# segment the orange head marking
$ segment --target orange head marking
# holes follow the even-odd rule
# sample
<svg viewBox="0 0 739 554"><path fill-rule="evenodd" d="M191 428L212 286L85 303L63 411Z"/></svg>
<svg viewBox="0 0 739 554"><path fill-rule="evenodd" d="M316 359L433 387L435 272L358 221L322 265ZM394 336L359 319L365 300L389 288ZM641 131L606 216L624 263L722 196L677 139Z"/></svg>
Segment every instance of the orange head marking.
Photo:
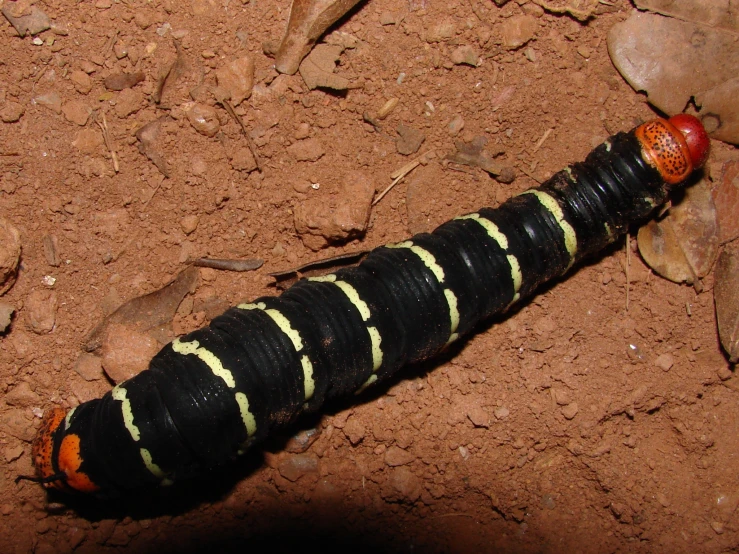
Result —
<svg viewBox="0 0 739 554"><path fill-rule="evenodd" d="M66 412L60 408L52 408L44 416L40 427L33 442L32 449L33 460L37 475L45 487L68 491L70 487L81 492L93 492L99 489L84 472L79 471L82 461L80 450L80 437L74 433L65 435L55 453L55 434L66 417ZM63 474L62 479L53 479L57 474ZM55 455L57 469L55 469L54 459Z"/></svg>
<svg viewBox="0 0 739 554"><path fill-rule="evenodd" d="M636 127L635 134L641 145L643 155L648 163L657 169L664 181L669 184L678 184L687 178L694 169L691 153L685 138L677 128L665 119L656 119Z"/></svg>
<svg viewBox="0 0 739 554"><path fill-rule="evenodd" d="M32 445L32 456L37 475L42 481L51 477L57 473L53 465L54 435L59 426L65 418L66 413L63 409L55 407L47 411L44 415L41 426L38 431ZM49 486L55 486L57 489L56 482L52 482Z"/></svg>

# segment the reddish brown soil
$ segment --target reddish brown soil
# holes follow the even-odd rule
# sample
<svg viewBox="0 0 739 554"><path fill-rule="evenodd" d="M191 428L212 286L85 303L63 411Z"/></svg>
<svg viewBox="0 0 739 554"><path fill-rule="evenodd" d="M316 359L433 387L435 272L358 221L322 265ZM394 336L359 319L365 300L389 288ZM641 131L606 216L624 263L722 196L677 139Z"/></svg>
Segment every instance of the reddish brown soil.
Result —
<svg viewBox="0 0 739 554"><path fill-rule="evenodd" d="M739 505L737 387L718 344L709 276L703 293L656 278L633 253L627 306L624 242L545 290L516 313L489 326L442 359L407 371L404 378L351 404L329 406L327 415L302 422L295 430L317 426L322 434L301 458L318 464L294 481L295 455L284 450L282 439L222 474L115 504L99 504L48 496L39 485L14 478L31 472L30 442L42 411L53 404L71 406L109 391L107 380L84 381L73 369L83 337L100 321L107 306L160 287L182 268L182 256L263 257L267 263L255 273L203 272L195 300L217 296L229 302L275 292L266 273L324 257L404 238L410 220L423 213L434 224L484 205L494 205L583 156L606 136L655 115L613 70L604 45L608 29L633 9L626 1L604 2L588 24L548 14L523 0L499 8L489 1L455 2L372 0L339 26L361 42L343 55L338 71L362 86L340 96L306 89L300 77L280 77L267 88L272 60L262 54L262 42L281 38L290 2L209 0L133 2L47 0L37 5L69 29L68 35L42 33L43 46L18 37L5 20L0 21L0 103L18 102L26 111L17 122L0 123L0 212L21 230L23 253L18 282L2 299L18 309L9 332L0 337L0 384L9 401L0 403L3 470L0 474L0 552L54 552L285 551L312 546L406 552L729 552L739 548ZM396 154L393 129L402 123L425 131L423 150L452 151L449 121L458 114L465 120L464 137L485 134L519 175L511 185L502 185L480 170L444 170L409 215L403 181L374 208L365 240L313 253L294 231L293 208L311 195L330 199L339 189L341 174L358 168L374 176L379 191L410 158ZM256 57L257 92L237 110L255 136L264 172L239 173L229 164L229 148L243 148L237 125L219 108L227 141L201 136L182 118L167 121L159 145L172 171L168 180L137 150L135 130L165 113L147 100L166 61L175 58L172 31L181 38L184 53L202 64L211 83L212 69L248 51ZM106 115L121 166L117 175L103 145L83 151L72 144L84 128L31 99L50 92ZM28 303L48 300L42 278L54 276L58 308L53 332L39 335L29 327ZM117 59L124 46L141 58L137 67L147 75L132 98L104 94L104 77L134 68L130 56ZM535 39L518 51L500 47L501 28L512 15L535 14ZM317 162L297 162L286 152L302 122L327 151ZM379 134L361 118L394 96L401 100ZM480 67L447 64L457 45L472 45L484 59ZM445 20L456 27L451 42L428 43L425 31ZM43 247L44 235L57 236L61 266L49 266ZM93 88L75 87L69 75L82 68L89 71ZM196 231L186 236L180 223L188 215L200 216ZM511 85L516 90L493 112L490 108ZM550 127L553 133L535 150L536 143ZM302 188L307 181L321 184L318 190ZM397 24L381 25L389 13ZM131 114L119 107L131 101Z"/></svg>

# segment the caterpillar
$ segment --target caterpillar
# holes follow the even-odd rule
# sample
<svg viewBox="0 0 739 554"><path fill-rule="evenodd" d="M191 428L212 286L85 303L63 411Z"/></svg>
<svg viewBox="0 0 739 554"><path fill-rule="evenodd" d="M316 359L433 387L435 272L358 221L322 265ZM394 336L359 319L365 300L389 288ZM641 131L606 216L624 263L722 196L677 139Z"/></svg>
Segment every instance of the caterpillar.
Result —
<svg viewBox="0 0 739 554"><path fill-rule="evenodd" d="M357 393L394 375L402 366L431 357L470 332L480 322L515 305L548 280L565 273L582 258L606 247L665 201L671 188L685 181L707 158L710 142L700 122L692 116L679 115L667 120L659 118L609 138L580 162L556 174L540 186L513 197L495 209L487 208L448 221L432 232L374 249L359 265L319 277L300 280L278 297L264 297L233 307L207 325L166 345L151 361L148 369L96 399L65 412L59 406L46 411L31 452L38 479L46 488L108 496L152 485L164 485L219 467L293 421L302 411L318 410L327 399Z"/></svg>

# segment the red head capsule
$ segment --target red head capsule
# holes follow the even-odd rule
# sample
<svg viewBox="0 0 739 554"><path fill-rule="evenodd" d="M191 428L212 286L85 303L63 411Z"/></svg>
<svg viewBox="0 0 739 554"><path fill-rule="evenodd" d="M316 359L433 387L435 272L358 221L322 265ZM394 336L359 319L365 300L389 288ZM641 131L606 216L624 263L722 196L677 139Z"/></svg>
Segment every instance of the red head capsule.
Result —
<svg viewBox="0 0 739 554"><path fill-rule="evenodd" d="M639 126L635 130L635 134L642 147L642 153L647 162L658 170L663 180L669 184L678 184L687 178L691 173L705 162L708 152L710 143L705 130L697 119L685 113L667 120L663 119L656 119Z"/></svg>
<svg viewBox="0 0 739 554"><path fill-rule="evenodd" d="M705 163L708 157L710 150L710 140L706 131L701 122L694 116L687 114L679 114L668 119L673 126L681 132L687 143L694 169L702 167Z"/></svg>

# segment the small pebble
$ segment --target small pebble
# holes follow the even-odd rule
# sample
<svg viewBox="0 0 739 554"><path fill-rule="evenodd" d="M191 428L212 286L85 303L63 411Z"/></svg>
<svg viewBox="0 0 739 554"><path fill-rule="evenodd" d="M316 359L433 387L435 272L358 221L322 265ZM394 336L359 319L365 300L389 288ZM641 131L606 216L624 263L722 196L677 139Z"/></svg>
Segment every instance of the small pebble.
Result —
<svg viewBox="0 0 739 554"><path fill-rule="evenodd" d="M364 427L356 417L350 417L347 421L343 429L344 434L346 435L352 445L355 446L363 440L366 432Z"/></svg>
<svg viewBox="0 0 739 554"><path fill-rule="evenodd" d="M732 378L733 374L733 373L728 367L724 366L717 370L717 374L719 378L723 381L726 381Z"/></svg>
<svg viewBox="0 0 739 554"><path fill-rule="evenodd" d="M183 232L187 235L189 235L194 232L197 228L200 220L199 216L195 215L188 215L183 217L180 221L180 225Z"/></svg>
<svg viewBox="0 0 739 554"><path fill-rule="evenodd" d="M508 408L504 407L499 407L495 409L494 414L496 418L500 420L503 419L507 418L510 414L510 412Z"/></svg>
<svg viewBox="0 0 739 554"><path fill-rule="evenodd" d="M25 310L27 311L28 323L31 330L37 334L45 334L50 332L54 329L55 323L55 319L58 308L58 298L56 292L43 289L38 289L31 292L28 296L25 303Z"/></svg>
<svg viewBox="0 0 739 554"><path fill-rule="evenodd" d="M390 446L385 453L385 463L390 467L395 467L408 464L415 460L415 456L397 446Z"/></svg>
<svg viewBox="0 0 739 554"><path fill-rule="evenodd" d="M566 420L572 420L577 414L579 410L578 404L574 402L568 404L562 408L562 413Z"/></svg>
<svg viewBox="0 0 739 554"><path fill-rule="evenodd" d="M462 45L455 49L451 54L451 60L453 64L458 65L466 64L475 67L479 66L480 59L479 54L471 45Z"/></svg>
<svg viewBox="0 0 739 554"><path fill-rule="evenodd" d="M397 129L399 136L396 140L396 147L399 154L408 155L416 153L420 148L426 137L424 133L417 129L401 124Z"/></svg>
<svg viewBox="0 0 739 554"><path fill-rule="evenodd" d="M75 100L64 103L61 109L64 116L69 122L82 126L86 125L91 111L89 107L83 102Z"/></svg>
<svg viewBox="0 0 739 554"><path fill-rule="evenodd" d="M279 464L277 468L281 476L290 481L294 482L306 475L311 473L318 474L318 460L317 456L311 453L305 453L292 455L282 460Z"/></svg>
<svg viewBox="0 0 739 554"><path fill-rule="evenodd" d="M202 135L213 138L220 128L220 123L215 108L207 105L193 102L188 105L186 109L186 113L189 121L193 128Z"/></svg>
<svg viewBox="0 0 739 554"><path fill-rule="evenodd" d="M453 136L456 135L464 129L465 122L461 115L457 114L452 119L448 125L449 134Z"/></svg>
<svg viewBox="0 0 739 554"><path fill-rule="evenodd" d="M655 361L655 365L661 369L665 372L669 371L673 367L674 363L674 357L671 353L666 353L659 356Z"/></svg>
<svg viewBox="0 0 739 554"><path fill-rule="evenodd" d="M288 153L298 161L315 161L321 158L325 153L325 149L320 141L315 138L308 138L294 143L287 148Z"/></svg>
<svg viewBox="0 0 739 554"><path fill-rule="evenodd" d="M24 107L20 103L11 101L7 101L0 108L0 120L6 123L10 123L17 122L21 118L24 113Z"/></svg>

